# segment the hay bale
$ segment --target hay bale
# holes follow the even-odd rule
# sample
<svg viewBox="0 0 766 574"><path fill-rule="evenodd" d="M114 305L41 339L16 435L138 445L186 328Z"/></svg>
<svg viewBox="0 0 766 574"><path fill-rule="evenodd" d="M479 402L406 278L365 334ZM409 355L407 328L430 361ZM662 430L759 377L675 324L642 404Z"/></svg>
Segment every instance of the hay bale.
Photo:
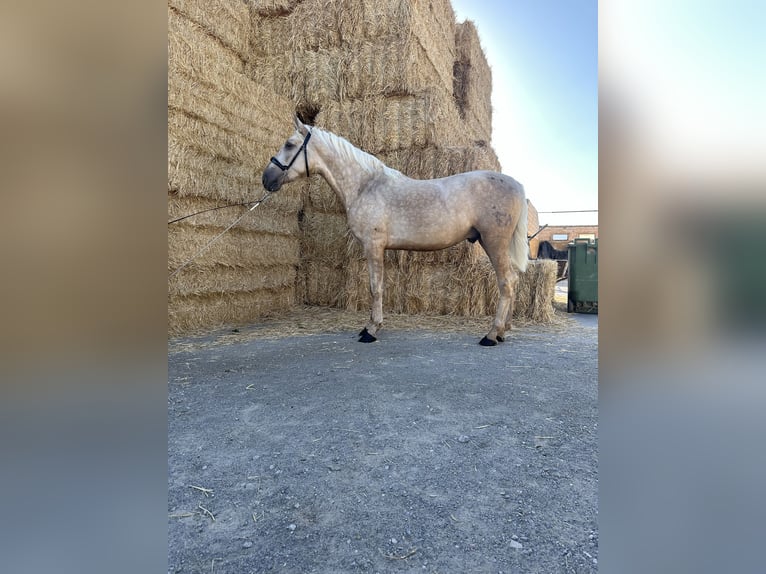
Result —
<svg viewBox="0 0 766 574"><path fill-rule="evenodd" d="M245 3L240 0L168 0L168 5L195 23L238 55L243 61L247 59L250 47L250 34L252 27L250 11Z"/></svg>
<svg viewBox="0 0 766 574"><path fill-rule="evenodd" d="M554 318L553 299L554 301L557 266L556 262L551 260L529 261L526 272L520 274L515 290L513 317L527 322L538 323L551 323ZM497 302L498 292L494 271L488 261L481 261L474 264L476 275L481 278L481 289L484 299L484 308L485 314L493 314Z"/></svg>
<svg viewBox="0 0 766 574"><path fill-rule="evenodd" d="M170 108L186 112L218 126L260 140L265 145L278 147L283 142L285 135L285 126L289 126L294 110L292 102L279 96L259 85L244 74L244 66L234 53L198 25L169 8L168 53L168 103Z"/></svg>
<svg viewBox="0 0 766 574"><path fill-rule="evenodd" d="M204 197L228 203L234 203L257 200L263 197L264 191L261 180L262 172L268 161L265 157L268 151L262 150L251 165L245 165L199 149L194 144L194 139L185 144L178 142L177 134L169 133L168 140L168 190L180 197ZM266 205L297 214L303 204L302 186L297 184L285 188L268 196Z"/></svg>
<svg viewBox="0 0 766 574"><path fill-rule="evenodd" d="M294 289L297 273L296 267L287 265L259 266L242 268L217 265L186 267L169 279L168 293L172 296L208 295L241 292L251 292L263 290L285 289L289 290Z"/></svg>
<svg viewBox="0 0 766 574"><path fill-rule="evenodd" d="M210 211L204 211L226 204L218 200L189 196L179 196L169 192L168 197L168 221L202 211L204 212L183 220L183 224L190 226L201 226L214 227L223 229L240 216L248 211L248 206L232 207ZM267 233L298 236L300 232L297 213L292 210L286 210L280 205L269 200L277 196L271 195L267 200L246 216L237 224L237 228L244 231ZM171 225L182 224L178 222Z"/></svg>
<svg viewBox="0 0 766 574"><path fill-rule="evenodd" d="M266 166L268 162L267 149L263 147L262 143L246 134L230 131L215 124L207 122L202 118L192 113L172 108L168 108L168 125L169 137L173 137L178 143L185 143L209 154L230 160L229 162L241 165L253 165Z"/></svg>
<svg viewBox="0 0 766 574"><path fill-rule="evenodd" d="M304 304L311 305L344 308L345 289L348 271L343 265L339 266L328 263L307 260L302 263L299 272L304 278L303 291L301 300Z"/></svg>
<svg viewBox="0 0 766 574"><path fill-rule="evenodd" d="M457 111L451 99L446 95L434 90L428 90L417 94L386 97L373 97L362 100L348 100L341 102L327 102L316 117L316 125L329 130L346 138L356 146L369 153L378 154L384 151L417 149L422 147L463 143Z"/></svg>
<svg viewBox="0 0 766 574"><path fill-rule="evenodd" d="M385 281L384 285L383 302L384 311L399 312L403 307L402 299L406 296L408 281L408 268L399 260L402 252L386 251L384 259L384 273ZM369 277L366 261L360 258L350 258L347 263L346 285L343 290L343 297L341 303L346 310L370 310L371 298L369 287Z"/></svg>
<svg viewBox="0 0 766 574"><path fill-rule="evenodd" d="M364 60L365 45L377 45L379 51L390 50L392 46L408 43L410 52L418 51L434 72L438 83L451 90L453 63L455 59L455 18L450 2L445 0L427 2L363 0L339 0L332 2L321 0L308 0L275 17L264 17L263 12L253 11L253 27L257 32L253 37L252 53L258 58L275 56L283 59L288 46L291 52L317 52L322 50L343 48L348 53L361 55Z"/></svg>
<svg viewBox="0 0 766 574"><path fill-rule="evenodd" d="M557 272L556 262L549 260L544 261L534 261L530 262L525 273L521 274L517 289L514 311L514 317L526 319L536 323L549 323L553 321L554 313L553 303L555 292L555 287Z"/></svg>
<svg viewBox="0 0 766 574"><path fill-rule="evenodd" d="M286 129L290 124L294 110L291 102L268 92L241 73L228 71L220 74L221 81L215 84L207 79L195 77L194 72L173 66L168 70L168 104L169 108L186 112L225 129L267 142L278 146L284 141Z"/></svg>
<svg viewBox="0 0 766 574"><path fill-rule="evenodd" d="M190 195L208 197L230 202L253 201L263 196L264 191L261 180L262 172L268 164L271 156L281 145L283 139L266 146L263 139L257 139L256 131L249 135L230 131L183 111L175 109L168 109L168 189L177 192L179 196ZM302 201L301 186L292 186L269 197L270 203L281 204L283 208L299 211Z"/></svg>
<svg viewBox="0 0 766 574"><path fill-rule="evenodd" d="M291 308L295 305L295 293L293 288L271 290L267 289L249 292L241 292L211 295L171 296L168 303L169 334L181 334L199 330L207 330L229 326L243 325Z"/></svg>
<svg viewBox="0 0 766 574"><path fill-rule="evenodd" d="M305 0L244 0L244 2L250 9L251 13L257 16L268 18L284 16L289 14Z"/></svg>
<svg viewBox="0 0 766 574"><path fill-rule="evenodd" d="M198 256L190 266L201 267L215 265L234 267L244 267L286 265L298 266L299 260L299 238L292 236L279 234L253 233L241 230L235 227L219 238L202 254ZM168 270L172 272L197 254L211 240L223 229L197 226L190 226L181 224L168 226Z"/></svg>
<svg viewBox="0 0 766 574"><path fill-rule="evenodd" d="M335 192L322 178L313 178L308 187L306 208L326 213L336 213L345 214L345 209L343 204Z"/></svg>
<svg viewBox="0 0 766 574"><path fill-rule="evenodd" d="M429 89L449 94L449 84L434 65L422 45L415 38L400 40L393 44L387 43L366 42L354 48L353 57L345 59L339 82L341 93L339 99L350 98L362 98L379 95L418 94Z"/></svg>
<svg viewBox="0 0 766 574"><path fill-rule="evenodd" d="M251 8L253 23L259 33L253 39L252 52L259 56L281 55L287 46L296 51L312 51L322 48L347 46L353 48L364 42L380 42L391 43L396 40L414 37L432 46L434 50L441 49L446 51L451 63L455 50L453 39L455 32L455 17L449 0L439 0L428 2L413 2L409 0L382 1L376 0L303 0L290 10L275 14Z"/></svg>
<svg viewBox="0 0 766 574"><path fill-rule="evenodd" d="M247 67L247 73L254 80L268 89L290 99L299 107L308 106L320 109L329 103L347 100L384 96L413 95L430 89L443 93L445 98L452 98L452 84L446 84L416 39L389 44L364 43L352 50L345 47L337 48L323 48L313 51L293 51L273 56L261 56L252 58Z"/></svg>
<svg viewBox="0 0 766 574"><path fill-rule="evenodd" d="M244 61L240 58L236 52L230 49L217 38L209 33L206 29L169 6L168 11L168 60L169 68L176 66L193 70L197 76L208 77L211 81L224 72L232 72L244 73L245 69Z"/></svg>
<svg viewBox="0 0 766 574"><path fill-rule="evenodd" d="M255 107L245 105L230 94L221 94L205 85L174 71L170 70L168 74L168 109L216 126L227 132L237 134L254 140L263 130L260 124L265 123ZM273 139L275 146L277 141L273 127L267 129L263 139ZM268 132L272 132L270 138L268 138Z"/></svg>
<svg viewBox="0 0 766 574"><path fill-rule="evenodd" d="M475 309L472 300L468 295L475 279L464 272L470 268L466 263L440 264L430 265L416 259L413 252L386 252L385 260L383 305L385 313L396 313L440 315L445 314L467 316L483 313L483 308L479 310ZM348 265L349 274L346 289L345 309L358 311L370 308L371 300L366 262L361 259L351 259Z"/></svg>
<svg viewBox="0 0 766 574"><path fill-rule="evenodd" d="M442 314L464 316L495 315L498 293L495 273L489 261L485 258L470 262L461 262L451 265L416 265L410 260L408 265L404 265L394 256L387 256L385 264L384 313L407 313L437 315ZM526 273L520 274L515 291L513 318L535 323L551 323L554 317L553 298L555 290L556 263L548 260L530 263ZM362 260L356 259L349 262L349 278L346 289L347 295L344 308L356 311L368 309L371 302L366 266Z"/></svg>
<svg viewBox="0 0 766 574"><path fill-rule="evenodd" d="M398 150L391 152L383 152L378 156L388 166L398 170L410 177L420 179L429 179L438 178L474 170L483 170L500 171L499 161L493 149L485 145L468 145L466 146L430 146L422 148Z"/></svg>
<svg viewBox="0 0 766 574"><path fill-rule="evenodd" d="M466 21L457 25L455 39L457 53L453 70L453 92L457 103L461 118L465 120L467 129L476 140L490 141L492 132L492 112L491 99L492 83L491 72L484 53L481 47L479 36L475 24L471 21Z"/></svg>
<svg viewBox="0 0 766 574"><path fill-rule="evenodd" d="M346 249L350 233L348 228L345 214L327 213L307 209L304 213L301 229L303 233L301 247L301 259L334 265L342 265L347 257Z"/></svg>

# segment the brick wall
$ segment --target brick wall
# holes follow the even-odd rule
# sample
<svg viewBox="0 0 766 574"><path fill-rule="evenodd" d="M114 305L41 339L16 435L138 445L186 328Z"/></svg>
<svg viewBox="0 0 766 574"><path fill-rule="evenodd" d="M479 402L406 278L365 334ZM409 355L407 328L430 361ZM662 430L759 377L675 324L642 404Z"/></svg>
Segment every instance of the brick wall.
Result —
<svg viewBox="0 0 766 574"><path fill-rule="evenodd" d="M561 250L566 249L569 242L583 235L593 234L598 239L598 226L548 226L535 237L530 243L530 254L532 258L536 258L539 245L541 241L548 241L557 249ZM566 234L567 240L553 240L553 235ZM531 235L536 231L531 229L527 232Z"/></svg>

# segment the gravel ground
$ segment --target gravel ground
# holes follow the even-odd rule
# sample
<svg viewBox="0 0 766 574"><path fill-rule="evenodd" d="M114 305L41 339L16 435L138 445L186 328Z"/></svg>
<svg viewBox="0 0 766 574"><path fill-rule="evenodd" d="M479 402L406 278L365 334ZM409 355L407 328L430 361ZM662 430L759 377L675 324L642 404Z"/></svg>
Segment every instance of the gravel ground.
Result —
<svg viewBox="0 0 766 574"><path fill-rule="evenodd" d="M487 349L476 344L483 332L471 334L433 329L383 329L378 343L358 344L355 331L263 338L246 333L233 338L230 330L201 338L171 340L169 359L168 486L169 572L290 573L402 572L453 573L596 573L598 556L597 361L598 318L594 315L572 315L556 327L527 326L514 329L503 344Z"/></svg>

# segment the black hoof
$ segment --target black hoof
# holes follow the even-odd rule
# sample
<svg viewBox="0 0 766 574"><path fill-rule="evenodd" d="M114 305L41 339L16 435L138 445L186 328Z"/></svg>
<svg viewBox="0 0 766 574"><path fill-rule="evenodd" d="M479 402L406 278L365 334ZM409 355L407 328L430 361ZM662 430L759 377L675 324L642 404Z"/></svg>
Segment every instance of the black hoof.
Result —
<svg viewBox="0 0 766 574"><path fill-rule="evenodd" d="M500 342L504 342L505 340L506 339L502 336L497 335L499 336L497 336L497 341Z"/></svg>
<svg viewBox="0 0 766 574"><path fill-rule="evenodd" d="M369 343L373 342L377 340L377 338L370 334L366 328L364 328L360 333L359 343L360 342L365 343Z"/></svg>
<svg viewBox="0 0 766 574"><path fill-rule="evenodd" d="M489 339L485 336L480 340L479 344L483 346L493 346L497 345L497 341Z"/></svg>

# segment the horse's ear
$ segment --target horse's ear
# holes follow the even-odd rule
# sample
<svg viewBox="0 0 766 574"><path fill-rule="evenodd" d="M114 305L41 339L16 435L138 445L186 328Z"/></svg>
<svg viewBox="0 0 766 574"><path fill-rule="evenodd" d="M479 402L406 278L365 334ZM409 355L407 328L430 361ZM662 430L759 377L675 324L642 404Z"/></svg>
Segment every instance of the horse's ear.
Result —
<svg viewBox="0 0 766 574"><path fill-rule="evenodd" d="M294 116L294 121L295 129L297 130L305 136L308 133L308 129L306 127L301 121L297 115L296 113Z"/></svg>

